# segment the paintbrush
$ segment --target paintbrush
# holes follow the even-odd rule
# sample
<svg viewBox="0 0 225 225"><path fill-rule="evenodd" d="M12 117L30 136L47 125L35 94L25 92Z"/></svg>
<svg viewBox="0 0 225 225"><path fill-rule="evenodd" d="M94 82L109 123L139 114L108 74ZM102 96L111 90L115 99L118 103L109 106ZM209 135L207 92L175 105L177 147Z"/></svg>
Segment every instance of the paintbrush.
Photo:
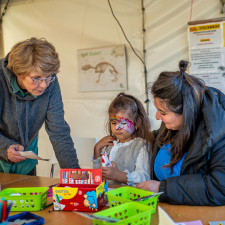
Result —
<svg viewBox="0 0 225 225"><path fill-rule="evenodd" d="M157 196L161 195L163 192L157 192L159 193L154 193L150 195L145 196L132 200L133 201L143 201L154 197Z"/></svg>

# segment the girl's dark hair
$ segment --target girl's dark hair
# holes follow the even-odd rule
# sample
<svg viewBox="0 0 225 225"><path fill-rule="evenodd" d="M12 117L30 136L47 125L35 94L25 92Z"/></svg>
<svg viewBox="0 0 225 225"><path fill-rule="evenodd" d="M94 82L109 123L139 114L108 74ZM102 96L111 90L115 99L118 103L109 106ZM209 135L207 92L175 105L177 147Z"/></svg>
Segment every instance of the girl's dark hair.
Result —
<svg viewBox="0 0 225 225"><path fill-rule="evenodd" d="M142 104L138 99L131 95L128 95L122 92L117 95L117 96L112 102L109 107L108 110L108 115L114 115L118 112L122 110L127 110L129 115L132 119L134 123L134 127L138 122L139 119L140 121L140 125L135 130L133 134L134 137L139 137L145 140L146 140L147 147L148 151L150 146L151 148L153 141L153 135L151 131L150 130L151 128L149 119L145 109L144 108ZM110 118L108 121L108 130L111 136L112 134L113 136L110 123Z"/></svg>
<svg viewBox="0 0 225 225"><path fill-rule="evenodd" d="M186 151L185 145L187 144L191 137L195 132L195 127L199 118L200 110L206 88L205 84L202 80L190 75L185 72L188 65L187 61L183 60L179 62L179 67L180 71L176 72L162 72L154 83L151 89L154 98L159 98L164 101L168 109L173 112L179 115L182 115L182 124L180 129L176 131L168 129L164 126L164 128L157 139L159 146L161 146L166 143L171 143L171 151L172 153L170 162L167 166L173 171L172 167L181 159Z"/></svg>

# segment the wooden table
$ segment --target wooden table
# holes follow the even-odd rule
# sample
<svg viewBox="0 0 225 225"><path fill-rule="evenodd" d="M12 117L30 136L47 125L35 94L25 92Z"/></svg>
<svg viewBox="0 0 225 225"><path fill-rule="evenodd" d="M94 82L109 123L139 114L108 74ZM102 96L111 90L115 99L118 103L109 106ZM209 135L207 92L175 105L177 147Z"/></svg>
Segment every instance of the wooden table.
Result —
<svg viewBox="0 0 225 225"><path fill-rule="evenodd" d="M208 221L221 221L225 220L225 206L216 207L202 206L194 206L174 205L170 205L166 203L160 203L159 201L158 205L162 207L169 215L175 222L181 222L197 220L201 220L204 225L208 225ZM18 175L14 174L0 173L0 179L1 189L16 187L46 187L60 182L58 178L40 177L36 176ZM41 211L33 212L35 214L45 218L45 225L64 225L73 223L77 225L92 225L92 221L79 215L74 212L66 212L58 211L48 212L51 207ZM158 225L158 214L156 210L156 214L152 215L151 221L151 225ZM52 202L52 198L48 198L47 204ZM18 214L20 212L11 212L10 215Z"/></svg>

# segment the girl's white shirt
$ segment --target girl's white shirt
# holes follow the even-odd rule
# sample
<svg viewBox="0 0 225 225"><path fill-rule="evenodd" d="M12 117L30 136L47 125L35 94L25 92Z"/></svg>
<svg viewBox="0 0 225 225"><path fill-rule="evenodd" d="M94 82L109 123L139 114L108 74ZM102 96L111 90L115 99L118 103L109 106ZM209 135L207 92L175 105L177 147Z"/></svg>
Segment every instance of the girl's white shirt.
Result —
<svg viewBox="0 0 225 225"><path fill-rule="evenodd" d="M134 186L139 183L145 181L150 180L150 172L149 159L147 151L145 146L143 144L143 146L139 152L136 163L135 164L135 170L131 173L127 170L122 171L128 174L127 175L128 180L127 184L131 186ZM111 150L110 155L109 157L110 161L114 161L115 156L118 149L123 146L127 146L132 143L135 139L132 140L124 143L120 143L118 140L114 141L113 142L114 145ZM96 168L100 168L101 164L101 157L98 157L100 158L94 160L92 155L91 159L93 162L93 167Z"/></svg>

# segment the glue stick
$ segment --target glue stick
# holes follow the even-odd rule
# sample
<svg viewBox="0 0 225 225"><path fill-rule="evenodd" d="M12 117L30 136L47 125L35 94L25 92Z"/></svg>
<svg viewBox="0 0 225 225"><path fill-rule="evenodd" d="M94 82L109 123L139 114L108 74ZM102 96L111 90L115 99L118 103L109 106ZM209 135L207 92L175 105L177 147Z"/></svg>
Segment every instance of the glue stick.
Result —
<svg viewBox="0 0 225 225"><path fill-rule="evenodd" d="M112 167L112 165L111 161L110 161L108 156L107 153L103 153L102 156L102 166L105 167Z"/></svg>

